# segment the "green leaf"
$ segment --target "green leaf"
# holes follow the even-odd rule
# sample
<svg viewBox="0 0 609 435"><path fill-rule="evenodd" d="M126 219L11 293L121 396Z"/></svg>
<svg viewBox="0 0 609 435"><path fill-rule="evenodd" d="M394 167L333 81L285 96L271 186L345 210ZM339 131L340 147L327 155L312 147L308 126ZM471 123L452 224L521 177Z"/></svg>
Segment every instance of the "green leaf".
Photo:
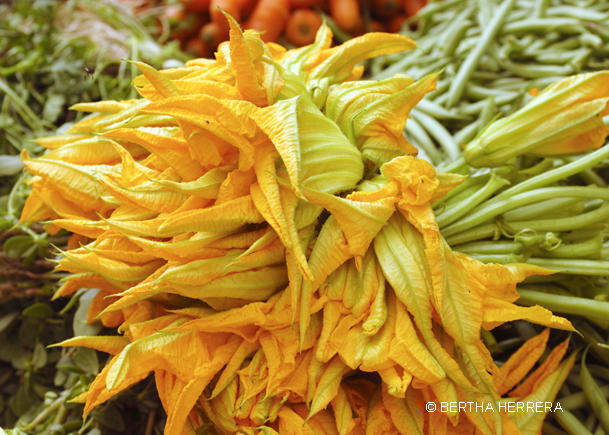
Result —
<svg viewBox="0 0 609 435"><path fill-rule="evenodd" d="M70 372L81 373L82 371L74 362L69 356L64 356L59 359L59 360L56 365L56 369L59 370L64 370Z"/></svg>
<svg viewBox="0 0 609 435"><path fill-rule="evenodd" d="M63 111L63 107L66 101L65 96L60 94L49 94L43 110L42 115L43 119L52 123L56 122Z"/></svg>
<svg viewBox="0 0 609 435"><path fill-rule="evenodd" d="M7 329L13 321L20 314L17 312L12 312L10 313L5 315L1 317L0 318L0 333Z"/></svg>
<svg viewBox="0 0 609 435"><path fill-rule="evenodd" d="M8 256L12 258L18 258L30 249L35 243L31 236L20 235L22 236L14 236L8 239L4 244L4 253Z"/></svg>
<svg viewBox="0 0 609 435"><path fill-rule="evenodd" d="M32 363L35 369L39 369L43 367L47 364L47 355L45 347L40 343L38 342L35 347L32 357Z"/></svg>
<svg viewBox="0 0 609 435"><path fill-rule="evenodd" d="M120 414L114 406L109 406L102 409L97 408L91 413L91 417L102 425L112 430L120 432L124 432L124 423Z"/></svg>
<svg viewBox="0 0 609 435"><path fill-rule="evenodd" d="M2 155L0 158L0 176L9 176L17 174L23 169L23 165L19 156Z"/></svg>
<svg viewBox="0 0 609 435"><path fill-rule="evenodd" d="M79 306L74 316L73 324L74 334L76 336L92 336L97 335L103 326L100 321L90 324L86 323L88 310L94 298L100 290L98 289L91 289L84 293L81 297L79 302Z"/></svg>
<svg viewBox="0 0 609 435"><path fill-rule="evenodd" d="M26 385L21 385L18 390L15 396L9 401L9 405L11 409L17 416L21 416L27 412L31 408L37 404L38 399L34 392L29 389L24 386Z"/></svg>
<svg viewBox="0 0 609 435"><path fill-rule="evenodd" d="M78 349L72 357L73 362L81 369L88 374L97 374L99 369L99 364L98 360L97 355L94 349L86 348L83 347Z"/></svg>
<svg viewBox="0 0 609 435"><path fill-rule="evenodd" d="M54 311L48 304L42 303L36 303L23 310L22 315L26 317L32 317L37 318L50 317L54 315Z"/></svg>

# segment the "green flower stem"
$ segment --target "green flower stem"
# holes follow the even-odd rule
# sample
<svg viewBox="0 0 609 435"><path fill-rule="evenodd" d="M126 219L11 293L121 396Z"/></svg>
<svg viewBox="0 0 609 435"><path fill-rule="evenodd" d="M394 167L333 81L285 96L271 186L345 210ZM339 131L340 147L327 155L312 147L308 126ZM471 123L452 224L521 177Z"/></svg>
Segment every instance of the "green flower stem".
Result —
<svg viewBox="0 0 609 435"><path fill-rule="evenodd" d="M490 174L488 173L486 174L477 176L475 175L469 177L464 181L456 187L452 189L442 198L434 203L433 206L434 210L438 209L441 205L446 203L452 199L473 186L477 186L484 183L488 182L490 178Z"/></svg>
<svg viewBox="0 0 609 435"><path fill-rule="evenodd" d="M447 210L436 218L439 227L442 228L447 226L454 222L493 195L498 190L509 183L509 181L503 178L497 176L494 171L491 175L490 179L483 188L479 190L468 198Z"/></svg>
<svg viewBox="0 0 609 435"><path fill-rule="evenodd" d="M484 242L476 242L453 246L453 250L470 255L499 255L520 254L523 250L523 245L516 242L506 241L508 242L500 241L486 241Z"/></svg>
<svg viewBox="0 0 609 435"><path fill-rule="evenodd" d="M530 230L538 232L560 232L576 230L582 228L588 229L592 228L592 232L584 231L576 237L565 237L564 241L586 240L595 236L603 230L604 224L609 218L609 203L594 211L577 216L571 217L552 219L545 219L532 221L510 222L509 229L515 234L524 230ZM501 226L496 223L482 225L450 236L443 232L442 233L445 237L448 244L453 246L486 238L500 234ZM601 254L602 259L605 252L603 247ZM601 224L599 228L595 226Z"/></svg>
<svg viewBox="0 0 609 435"><path fill-rule="evenodd" d="M569 244L561 244L558 248L549 251L542 249L536 251L534 255L537 257L571 259L576 259L594 255L600 256L602 246L602 235L600 234L594 238L581 243Z"/></svg>
<svg viewBox="0 0 609 435"><path fill-rule="evenodd" d="M588 225L584 228L576 230L568 234L561 235L560 239L561 238L565 243L572 242L587 240L596 236L596 235L609 229L609 224L603 221Z"/></svg>
<svg viewBox="0 0 609 435"><path fill-rule="evenodd" d="M604 276L608 275L609 267L609 261L595 260L567 259L562 259L530 258L527 263L552 270L560 271L567 274Z"/></svg>
<svg viewBox="0 0 609 435"><path fill-rule="evenodd" d="M505 199L527 191L547 186L553 183L571 176L596 165L609 158L609 146L605 146L573 162L563 166L541 174L528 180L514 186L501 193L491 200L489 203L499 202Z"/></svg>
<svg viewBox="0 0 609 435"><path fill-rule="evenodd" d="M438 168L439 172L452 173L462 174L469 172L469 166L463 157L461 156L453 162L443 167Z"/></svg>
<svg viewBox="0 0 609 435"><path fill-rule="evenodd" d="M488 254L479 254L473 253L468 255L481 262L487 264L493 263L498 264L505 264L522 263L526 262L526 258L522 253L521 255L513 254L496 255Z"/></svg>
<svg viewBox="0 0 609 435"><path fill-rule="evenodd" d="M596 301L572 296L567 296L545 293L531 290L521 287L516 287L520 298L515 302L522 306L531 306L540 305L557 313L577 315L588 317L593 317L603 320L609 319L609 302Z"/></svg>
<svg viewBox="0 0 609 435"><path fill-rule="evenodd" d="M580 187L582 186L570 187L565 186L559 187L540 188L530 192L526 192L498 201L491 201L476 208L467 216L450 226L444 229L443 233L445 237L453 235L484 223L507 211L526 205L554 198L567 198L571 197L580 198L609 200L609 189L594 187Z"/></svg>
<svg viewBox="0 0 609 435"><path fill-rule="evenodd" d="M495 338L491 331L488 331L484 329L481 329L481 338L484 343L491 353L491 354L496 353L501 351Z"/></svg>
<svg viewBox="0 0 609 435"><path fill-rule="evenodd" d="M472 229L464 231L449 237L443 234L447 243L452 247L474 241L488 238L494 236L495 234L499 235L499 228L497 224L493 223L492 224L482 225Z"/></svg>
<svg viewBox="0 0 609 435"><path fill-rule="evenodd" d="M532 220L544 216L552 215L565 210L569 210L570 213L573 214L574 205L583 202L583 200L578 198L557 198L511 210L503 214L503 219L507 222ZM578 214L583 212L582 208Z"/></svg>

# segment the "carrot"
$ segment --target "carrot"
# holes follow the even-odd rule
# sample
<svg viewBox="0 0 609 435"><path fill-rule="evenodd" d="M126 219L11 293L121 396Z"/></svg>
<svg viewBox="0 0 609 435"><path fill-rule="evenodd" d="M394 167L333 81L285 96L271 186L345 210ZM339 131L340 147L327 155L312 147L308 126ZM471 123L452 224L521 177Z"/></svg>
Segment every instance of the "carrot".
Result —
<svg viewBox="0 0 609 435"><path fill-rule="evenodd" d="M257 3L257 0L239 0L241 4L241 15L243 19L244 19L250 16L254 9Z"/></svg>
<svg viewBox="0 0 609 435"><path fill-rule="evenodd" d="M282 33L287 23L291 7L289 0L260 0L249 18L246 22L243 27L247 29L252 29L260 31L266 31L260 36L264 42L275 41Z"/></svg>
<svg viewBox="0 0 609 435"><path fill-rule="evenodd" d="M426 5L427 1L425 0L404 0L403 7L409 17L414 15L421 9Z"/></svg>
<svg viewBox="0 0 609 435"><path fill-rule="evenodd" d="M371 4L371 9L374 16L380 19L388 19L395 16L401 12L402 2L398 0L373 0Z"/></svg>
<svg viewBox="0 0 609 435"><path fill-rule="evenodd" d="M210 4L209 9L211 20L219 25L228 28L229 27L226 18L222 12L223 11L231 16L240 23L241 19L241 1L237 0L211 0Z"/></svg>
<svg viewBox="0 0 609 435"><path fill-rule="evenodd" d="M184 7L185 11L193 13L203 13L208 11L210 4L210 0L180 0L180 2Z"/></svg>
<svg viewBox="0 0 609 435"><path fill-rule="evenodd" d="M379 21L375 20L370 20L370 31L373 32L386 32L385 25Z"/></svg>
<svg viewBox="0 0 609 435"><path fill-rule="evenodd" d="M403 15L397 15L387 23L387 31L392 33L396 33L401 31L404 21L405 23L406 17Z"/></svg>
<svg viewBox="0 0 609 435"><path fill-rule="evenodd" d="M185 46L184 51L193 56L199 58L204 58L202 57L210 58L213 54L213 49L202 41L198 37L194 37L187 42Z"/></svg>
<svg viewBox="0 0 609 435"><path fill-rule="evenodd" d="M298 46L308 45L314 42L316 33L322 23L322 21L319 15L311 9L304 8L300 8L293 11L288 20L285 32L287 39L292 43Z"/></svg>
<svg viewBox="0 0 609 435"><path fill-rule="evenodd" d="M217 23L213 22L209 22L202 27L199 33L199 37L203 42L207 46L215 48L220 43L228 39L228 34L222 34L223 28Z"/></svg>
<svg viewBox="0 0 609 435"><path fill-rule="evenodd" d="M357 0L330 0L329 4L330 6L331 16L338 26L342 29L349 32L357 28L361 24L362 20L359 4Z"/></svg>
<svg viewBox="0 0 609 435"><path fill-rule="evenodd" d="M317 6L320 2L320 0L290 0L291 6L296 9L297 8L310 7Z"/></svg>

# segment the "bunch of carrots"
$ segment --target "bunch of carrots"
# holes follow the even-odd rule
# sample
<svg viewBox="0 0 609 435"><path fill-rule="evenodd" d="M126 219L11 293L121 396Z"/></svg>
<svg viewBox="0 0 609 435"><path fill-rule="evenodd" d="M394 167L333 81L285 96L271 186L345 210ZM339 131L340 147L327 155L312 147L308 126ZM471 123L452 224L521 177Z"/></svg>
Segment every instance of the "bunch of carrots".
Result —
<svg viewBox="0 0 609 435"><path fill-rule="evenodd" d="M399 32L407 17L413 15L426 4L426 0L180 0L180 5L171 5L166 9L165 18L170 26L173 38L179 40L182 48L194 56L211 58L219 43L228 40L229 28L220 9L232 15L246 29L251 29L263 32L262 39L266 42L281 42L291 44L298 47L310 44L314 41L315 35L322 23L322 15L330 21L336 32L343 31L343 39L361 35L369 31Z"/></svg>

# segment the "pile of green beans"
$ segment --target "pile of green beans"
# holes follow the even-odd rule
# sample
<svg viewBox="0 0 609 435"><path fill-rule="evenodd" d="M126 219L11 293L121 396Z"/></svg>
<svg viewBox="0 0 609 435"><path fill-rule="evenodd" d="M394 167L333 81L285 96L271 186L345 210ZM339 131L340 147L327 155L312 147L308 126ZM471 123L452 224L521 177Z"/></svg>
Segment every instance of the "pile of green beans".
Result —
<svg viewBox="0 0 609 435"><path fill-rule="evenodd" d="M415 40L420 48L375 59L369 66L373 79L387 79L398 73L406 74L418 79L429 73L443 71L438 81L437 90L429 95L414 109L406 127L406 137L436 166L456 160L461 156L461 147L467 144L497 116L507 116L521 107L531 98L529 92L534 89L541 91L551 83L573 74L609 68L609 3L601 0L441 0L432 0L410 22L417 23L416 30L409 30L407 25L403 32Z"/></svg>
<svg viewBox="0 0 609 435"><path fill-rule="evenodd" d="M563 386L558 399L566 412L553 413L542 429L545 435L609 435L609 221L609 145L582 155L559 158L519 157L502 168L473 170L462 158L462 149L496 119L514 113L550 84L574 74L609 69L609 2L598 0L431 0L409 23L417 26L402 32L415 39L420 48L404 53L378 58L371 63L372 79L387 79L400 72L418 79L430 73L441 71L436 89L417 105L406 125L405 136L437 170L470 175L466 180L434 205L438 224L446 241L456 251L465 253L485 263L527 263L557 271L555 275L530 277L518 287L520 306L541 305L571 320L579 334L571 338L575 348L584 344L588 349ZM517 325L519 336L498 342L491 332L482 330L482 338L493 353L509 350L536 333Z"/></svg>

